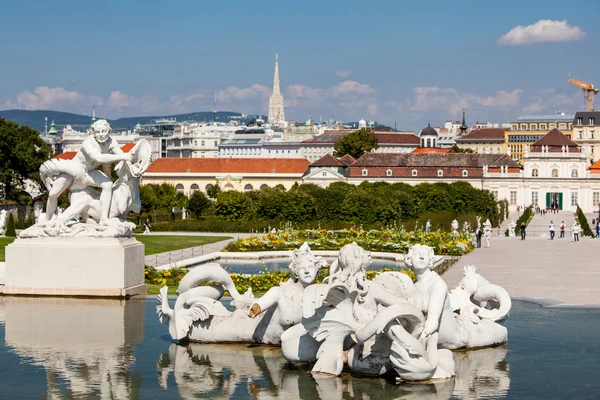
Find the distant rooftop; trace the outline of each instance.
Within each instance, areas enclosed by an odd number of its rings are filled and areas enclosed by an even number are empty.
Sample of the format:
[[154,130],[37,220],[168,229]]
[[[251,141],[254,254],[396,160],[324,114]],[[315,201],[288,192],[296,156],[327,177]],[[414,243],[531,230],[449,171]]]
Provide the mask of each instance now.
[[517,118],[517,122],[558,122],[556,121],[565,122],[572,122],[575,116],[574,114],[556,114],[554,115],[527,115],[521,116]]

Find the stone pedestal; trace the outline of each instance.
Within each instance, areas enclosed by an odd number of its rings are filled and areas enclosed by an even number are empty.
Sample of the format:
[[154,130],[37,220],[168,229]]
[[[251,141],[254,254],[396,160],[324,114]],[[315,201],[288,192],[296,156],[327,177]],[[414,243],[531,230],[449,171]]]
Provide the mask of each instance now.
[[5,295],[93,296],[104,297],[122,297],[147,294],[144,282],[144,245],[133,238],[75,238],[55,237],[51,238],[17,239],[6,248]]

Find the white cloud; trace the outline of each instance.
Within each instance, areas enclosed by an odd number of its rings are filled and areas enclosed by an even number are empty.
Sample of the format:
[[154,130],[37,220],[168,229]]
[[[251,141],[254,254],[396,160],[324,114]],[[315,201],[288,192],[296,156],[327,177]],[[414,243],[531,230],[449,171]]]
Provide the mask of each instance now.
[[[52,88],[41,86],[32,91],[23,91],[18,94],[16,100],[10,100],[2,104],[2,108],[47,109],[85,114],[95,105],[97,114],[111,118],[134,115],[165,115],[212,109],[214,104],[214,93],[205,89],[200,89],[186,93],[172,95],[161,98],[154,95],[132,95],[119,90],[112,90],[106,97],[85,94],[60,87]],[[378,110],[377,93],[370,85],[351,80],[345,80],[335,85],[325,88],[317,88],[296,84],[285,87],[283,93],[286,107],[291,115],[315,112],[339,112],[346,109],[348,119],[360,115],[376,117]],[[254,113],[258,112],[266,113],[268,109],[268,102],[272,89],[268,86],[254,84],[247,87],[230,86],[217,92],[217,109]]]
[[351,76],[353,72],[352,70],[335,70],[334,73],[337,76],[343,78],[347,78]]
[[578,26],[570,26],[566,20],[561,21],[543,20],[539,20],[534,24],[526,26],[519,25],[500,37],[497,42],[500,45],[506,45],[513,46],[526,45],[545,42],[560,42],[578,40],[582,39],[587,35]]
[[106,104],[108,107],[115,108],[119,108],[126,107],[130,105],[131,98],[128,95],[124,94],[117,90],[111,92],[107,100]]
[[537,92],[533,97],[531,102],[521,110],[523,113],[532,114],[543,112],[549,114],[559,111],[562,109],[570,110],[577,109],[577,106],[583,106],[583,97],[580,93],[568,95],[560,93],[557,93],[555,89],[546,89]]
[[462,94],[453,88],[425,87],[417,87],[413,89],[414,97],[405,103],[402,103],[400,107],[408,106],[409,111],[443,110],[452,114],[456,114],[464,108],[474,108],[481,107],[498,108],[503,110],[519,106],[522,90],[518,89],[510,91],[498,91],[493,95],[481,97],[477,95],[466,93]]
[[54,109],[66,109],[75,106],[80,106],[86,103],[90,108],[94,104],[103,104],[101,98],[94,96],[86,96],[74,91],[70,91],[60,87],[54,88],[50,88],[46,86],[40,86],[32,92],[24,90],[17,95],[16,103],[11,103],[18,107],[29,110],[56,108]]

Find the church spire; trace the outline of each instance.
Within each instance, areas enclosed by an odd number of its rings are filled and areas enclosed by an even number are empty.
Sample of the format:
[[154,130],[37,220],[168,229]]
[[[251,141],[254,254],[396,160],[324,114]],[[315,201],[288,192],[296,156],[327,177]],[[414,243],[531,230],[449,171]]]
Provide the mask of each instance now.
[[468,127],[466,124],[465,119],[465,109],[463,109],[462,122],[462,123],[460,127],[460,131],[459,135],[463,135],[467,133]]
[[273,88],[272,95],[270,96],[269,105],[268,122],[274,124],[284,124],[285,122],[284,105],[283,98],[280,91],[279,73],[278,62],[278,55],[276,54]]

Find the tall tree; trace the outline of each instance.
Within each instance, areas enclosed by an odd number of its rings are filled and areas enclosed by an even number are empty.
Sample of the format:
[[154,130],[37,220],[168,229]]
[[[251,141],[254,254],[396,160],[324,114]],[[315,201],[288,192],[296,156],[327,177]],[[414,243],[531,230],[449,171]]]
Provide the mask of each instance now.
[[350,155],[356,159],[360,157],[364,154],[378,148],[378,143],[377,138],[371,130],[364,128],[358,130],[349,134],[337,142],[334,147],[334,157],[341,157],[345,155]]
[[209,208],[212,204],[211,200],[209,200],[203,192],[197,189],[190,198],[188,203],[188,207],[191,213],[197,218],[199,218],[205,210]]
[[43,190],[39,176],[39,169],[42,163],[50,158],[50,151],[46,144],[42,139],[38,131],[24,125],[19,125],[11,121],[0,118],[0,199],[4,198],[18,201],[23,198],[22,194],[24,190],[26,180],[31,180],[37,182]]

